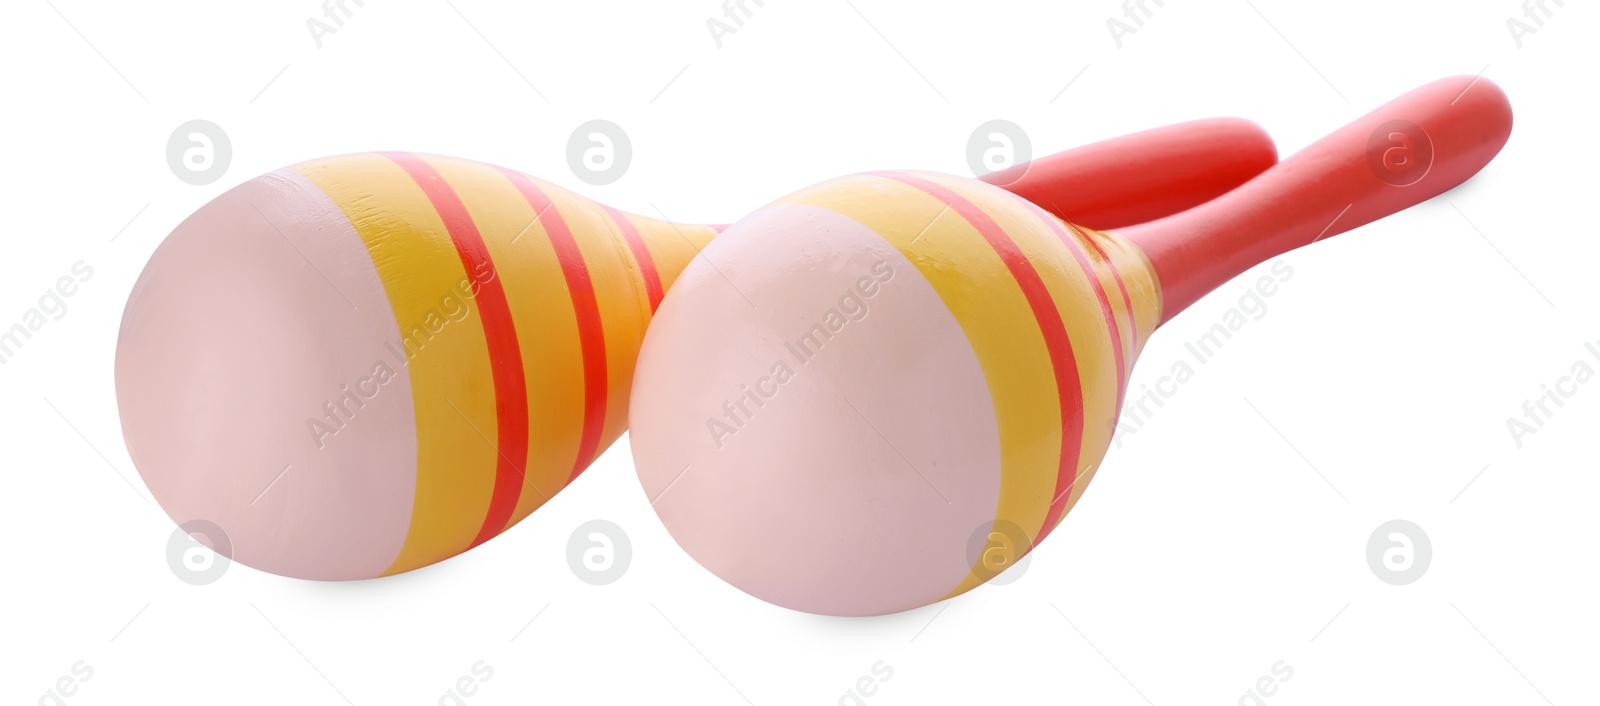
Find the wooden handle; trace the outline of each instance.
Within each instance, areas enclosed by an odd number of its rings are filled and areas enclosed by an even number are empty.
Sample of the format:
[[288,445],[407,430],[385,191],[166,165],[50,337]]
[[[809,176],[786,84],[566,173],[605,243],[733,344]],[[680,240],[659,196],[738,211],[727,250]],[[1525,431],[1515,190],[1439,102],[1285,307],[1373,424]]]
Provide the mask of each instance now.
[[1118,231],[1142,249],[1151,260],[1162,288],[1164,323],[1205,294],[1254,265],[1288,251],[1352,229],[1429,199],[1464,182],[1485,166],[1509,139],[1513,113],[1502,89],[1482,77],[1459,76],[1436,81],[1405,94],[1276,165],[1239,188],[1184,213]]

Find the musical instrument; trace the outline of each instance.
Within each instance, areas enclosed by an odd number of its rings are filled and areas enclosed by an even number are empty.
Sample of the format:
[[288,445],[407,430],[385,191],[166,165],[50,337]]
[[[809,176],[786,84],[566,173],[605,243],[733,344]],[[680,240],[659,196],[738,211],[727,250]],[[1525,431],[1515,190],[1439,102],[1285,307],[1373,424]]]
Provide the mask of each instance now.
[[1046,537],[1081,497],[1109,446],[1132,367],[1150,334],[1197,298],[1259,262],[1422,202],[1465,181],[1490,161],[1508,139],[1513,116],[1503,91],[1485,78],[1457,77],[1428,84],[1370,113],[1213,201],[1150,223],[1103,232],[1069,222],[1012,193],[974,180],[923,172],[879,172],[834,179],[787,196],[731,225],[686,268],[656,314],[640,353],[630,409],[631,444],[644,494],[681,548],[711,572],[757,598],[796,610],[833,615],[873,615],[908,610],[958,595],[995,576]]
[[[154,254],[129,296],[115,358],[117,394],[127,447],[149,490],[175,522],[205,521],[225,533],[232,560],[272,573],[312,579],[361,579],[411,570],[462,553],[514,525],[575,479],[624,430],[634,361],[648,321],[668,288],[719,228],[673,223],[619,211],[520,172],[470,160],[396,152],[356,154],[309,161],[251,179],[214,199],[178,226]],[[1275,150],[1259,127],[1242,120],[1211,120],[1138,134],[1042,159],[1001,177],[1079,218],[1124,223],[1158,217],[1237,185],[1275,162]],[[1140,192],[1161,191],[1148,208],[1126,207]],[[1159,165],[1163,169],[1130,172],[1127,163]]]

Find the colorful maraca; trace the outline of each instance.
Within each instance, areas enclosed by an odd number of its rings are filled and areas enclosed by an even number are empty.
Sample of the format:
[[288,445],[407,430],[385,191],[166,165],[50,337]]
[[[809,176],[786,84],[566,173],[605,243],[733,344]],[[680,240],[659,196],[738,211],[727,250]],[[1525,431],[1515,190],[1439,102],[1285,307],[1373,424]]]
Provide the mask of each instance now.
[[645,494],[679,545],[711,572],[758,598],[793,609],[832,615],[873,615],[915,608],[963,593],[990,578],[1047,535],[1080,497],[1107,449],[1131,367],[1151,331],[1206,292],[1264,259],[1367,223],[1455,187],[1489,162],[1510,135],[1511,113],[1504,94],[1490,81],[1463,77],[1435,82],[1391,102],[1241,186],[1193,210],[1118,232],[1098,232],[1064,222],[1015,195],[975,181],[931,173],[886,172],[835,179],[788,196],[727,228],[682,274],[656,314],[638,361],[630,419],[632,447]]
[[[361,579],[411,570],[463,552],[515,524],[568,484],[623,432],[634,361],[650,315],[684,265],[716,234],[713,227],[680,225],[622,213],[521,173],[473,161],[399,153],[368,153],[312,161],[263,175],[226,192],[186,219],[156,251],[129,297],[117,349],[116,382],[124,433],[131,456],[152,493],[174,521],[220,528],[232,559],[275,574],[316,579]],[[1102,179],[1070,153],[1044,159],[1016,184],[1054,194],[1066,211],[1087,219],[1153,218],[1173,212],[1165,207],[1129,212],[1115,209],[1132,194],[1161,189],[1199,200],[1237,185],[1274,162],[1273,147],[1257,127],[1244,121],[1208,121],[1122,138],[1109,143],[1124,158],[1171,162],[1172,173]],[[1079,209],[1072,195],[1080,189],[1093,197]]]

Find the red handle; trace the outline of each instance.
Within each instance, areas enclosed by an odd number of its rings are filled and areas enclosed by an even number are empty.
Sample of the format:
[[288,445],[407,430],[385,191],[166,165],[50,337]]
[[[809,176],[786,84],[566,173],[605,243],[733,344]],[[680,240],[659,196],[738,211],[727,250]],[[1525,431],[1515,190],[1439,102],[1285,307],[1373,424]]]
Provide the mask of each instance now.
[[1503,91],[1487,78],[1462,76],[1440,80],[1411,91],[1301,151],[1242,186],[1190,211],[1119,231],[1147,253],[1162,288],[1164,323],[1203,295],[1252,266],[1290,250],[1339,234],[1422,202],[1459,185],[1483,168],[1507,141],[1512,125],[1511,107]]
[[1266,132],[1252,121],[1234,118],[1216,118],[1178,124],[1123,136],[1044,157],[981,177],[985,181],[1005,188],[1072,223],[1099,230],[1119,228],[1178,213],[1208,201],[1257,176],[1278,161],[1275,145]]

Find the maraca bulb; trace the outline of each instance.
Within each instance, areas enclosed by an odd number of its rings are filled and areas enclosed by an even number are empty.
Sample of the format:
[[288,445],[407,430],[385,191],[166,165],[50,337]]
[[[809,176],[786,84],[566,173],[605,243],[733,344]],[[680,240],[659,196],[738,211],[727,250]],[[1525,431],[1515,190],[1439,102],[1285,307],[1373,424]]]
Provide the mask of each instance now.
[[1433,82],[1393,100],[1221,196],[1184,212],[1107,234],[1072,228],[1016,197],[981,184],[936,175],[893,173],[850,178],[812,187],[729,227],[685,273],[664,301],[641,352],[630,419],[636,464],[649,499],[677,542],[705,567],[749,594],[792,609],[836,615],[869,615],[919,607],[970,589],[1011,564],[1054,527],[1083,491],[1108,446],[1129,367],[1153,329],[1208,291],[1260,262],[1425,201],[1465,181],[1491,161],[1510,137],[1513,113],[1503,91],[1478,75]]
[[398,153],[367,153],[307,162],[258,177],[219,196],[182,223],[157,250],[129,297],[118,344],[115,382],[129,452],[151,492],[174,521],[210,521],[224,532],[233,560],[273,573],[312,579],[359,579],[407,571],[456,555],[512,526],[564,487],[623,432],[638,344],[664,290],[715,231],[627,215],[527,175],[469,160]]
[[709,570],[757,598],[798,610],[835,615],[872,615],[909,609],[968,591],[1023,555],[1079,498],[1109,444],[1129,369],[1160,317],[1160,293],[1149,264],[1133,245],[1116,236],[1074,227],[1010,192],[973,180],[922,172],[886,172],[827,181],[771,204],[726,229],[677,280],[645,338],[634,390],[630,436],[643,488],[677,543]]
[[[130,453],[164,509],[184,526],[195,520],[212,546],[244,563],[285,575],[323,579],[360,578],[404,571],[460,553],[516,522],[565,485],[621,432],[633,362],[644,324],[673,278],[714,231],[626,215],[511,171],[462,160],[401,154],[366,154],[310,162],[253,180],[202,208],[159,249],[130,297],[118,353],[118,393]],[[1275,162],[1275,147],[1258,125],[1237,119],[1214,119],[1159,128],[1044,157],[994,178],[1069,219],[1112,226],[1159,218],[1232,188]]]

